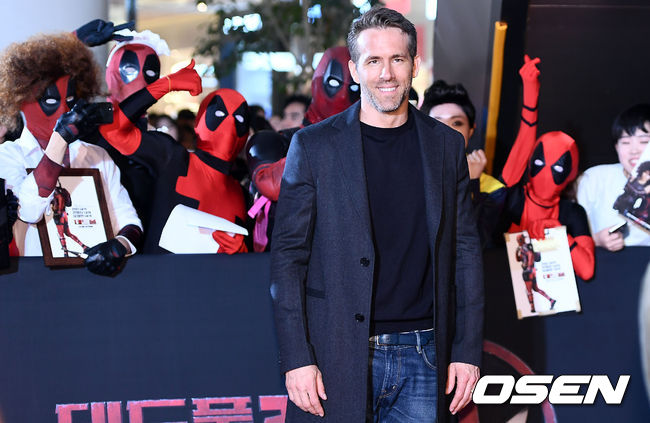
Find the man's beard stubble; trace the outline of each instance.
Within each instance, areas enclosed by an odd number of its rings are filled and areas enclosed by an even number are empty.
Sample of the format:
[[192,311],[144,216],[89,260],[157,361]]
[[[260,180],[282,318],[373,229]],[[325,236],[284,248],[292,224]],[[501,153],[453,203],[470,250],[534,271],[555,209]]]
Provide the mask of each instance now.
[[401,94],[399,100],[384,107],[375,96],[372,90],[369,90],[362,86],[361,85],[362,97],[365,93],[365,95],[371,105],[378,111],[384,113],[389,113],[394,111],[398,109],[404,101],[407,101],[411,86],[410,82]]

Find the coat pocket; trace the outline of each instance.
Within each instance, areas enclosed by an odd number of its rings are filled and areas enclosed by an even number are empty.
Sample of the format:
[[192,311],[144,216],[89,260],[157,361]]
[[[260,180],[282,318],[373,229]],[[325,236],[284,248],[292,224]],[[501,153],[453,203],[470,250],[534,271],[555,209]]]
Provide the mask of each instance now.
[[326,291],[317,289],[308,286],[306,287],[305,288],[305,295],[322,299],[326,298],[325,297],[325,292]]

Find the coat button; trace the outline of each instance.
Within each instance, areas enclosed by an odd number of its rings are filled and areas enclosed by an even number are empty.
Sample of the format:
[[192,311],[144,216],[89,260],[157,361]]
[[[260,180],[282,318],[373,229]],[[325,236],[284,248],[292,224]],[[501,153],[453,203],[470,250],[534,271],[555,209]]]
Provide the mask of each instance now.
[[355,313],[355,317],[356,321],[361,322],[363,322],[365,320],[365,316],[362,314],[357,313],[356,315]]
[[360,260],[360,264],[364,267],[368,267],[370,264],[370,260],[368,258],[364,257],[363,256]]

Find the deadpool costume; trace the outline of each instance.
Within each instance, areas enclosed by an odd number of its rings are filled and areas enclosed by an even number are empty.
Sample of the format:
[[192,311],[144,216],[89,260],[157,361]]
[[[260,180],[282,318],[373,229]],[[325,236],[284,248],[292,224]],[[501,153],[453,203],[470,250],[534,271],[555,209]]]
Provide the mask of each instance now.
[[536,312],[534,304],[533,291],[537,292],[544,297],[550,302],[550,309],[553,309],[556,301],[547,295],[546,292],[540,289],[537,284],[535,262],[540,260],[539,253],[535,253],[531,244],[525,242],[524,234],[521,234],[517,237],[518,245],[516,252],[516,260],[521,262],[522,270],[522,278],[524,281],[526,288],[527,296],[530,306],[532,312]]
[[[144,253],[163,253],[167,251],[158,246],[163,228],[173,208],[179,203],[242,225],[245,219],[245,206],[243,192],[238,182],[229,175],[231,164],[243,147],[249,131],[249,115],[246,100],[237,92],[230,89],[220,89],[209,94],[200,104],[195,131],[198,138],[196,151],[190,153],[168,135],[157,131],[144,131],[136,125],[135,116],[141,116],[147,108],[170,91],[189,91],[193,96],[201,93],[201,79],[194,70],[194,60],[189,66],[150,84],[125,99],[114,109],[114,123],[100,127],[100,132],[107,141],[122,154],[130,158],[134,158],[152,168],[157,175],[154,186],[150,224],[144,247]],[[213,237],[220,247],[218,251],[230,254],[247,251],[242,235],[231,236],[221,231],[214,231]]]
[[546,133],[536,140],[537,118],[537,103],[539,92],[539,71],[536,66],[540,62],[538,58],[532,60],[526,55],[525,62],[520,71],[524,87],[524,98],[519,132],[502,172],[502,179],[508,188],[508,195],[504,211],[505,218],[510,226],[508,232],[517,232],[526,230],[533,239],[544,239],[544,229],[565,225],[567,229],[567,235],[573,266],[577,275],[584,280],[590,279],[594,273],[594,242],[590,235],[586,213],[580,205],[560,196],[565,187],[576,178],[578,170],[578,150],[575,141],[565,133],[557,131]]
[[338,46],[327,49],[320,60],[312,78],[312,101],[306,112],[304,126],[319,122],[344,110],[360,99],[360,86],[352,79],[348,67],[350,56],[347,47]]
[[[113,40],[119,42],[112,48],[107,61],[105,78],[110,94],[108,100],[112,102],[114,108],[126,98],[160,78],[160,62],[159,55],[169,55],[168,44],[156,34],[147,30],[140,32],[131,31],[134,25],[132,22],[116,26],[112,23],[97,19],[82,26],[75,31],[76,36],[88,46],[100,45]],[[151,210],[151,200],[156,174],[150,166],[134,157],[125,157],[105,140],[97,130],[85,136],[85,140],[105,149],[121,171],[121,183],[127,189],[144,227],[148,229]],[[141,130],[147,131],[147,121],[143,111],[139,116],[129,116]],[[148,231],[144,235],[146,240]]]
[[[12,75],[18,75],[20,70],[12,69],[13,63],[21,63],[26,72],[40,72],[43,78],[34,82],[32,90],[36,91],[19,104],[25,119],[25,129],[17,140],[0,145],[0,175],[17,195],[19,204],[18,217],[23,221],[13,226],[20,240],[19,253],[23,255],[38,255],[42,254],[35,223],[41,219],[46,209],[50,207],[59,175],[64,167],[98,169],[100,174],[115,237],[88,249],[85,264],[90,271],[107,276],[120,270],[128,253],[134,253],[141,237],[141,224],[126,192],[119,182],[119,171],[104,150],[78,140],[82,134],[89,133],[101,120],[101,108],[96,104],[88,104],[82,99],[91,97],[98,91],[99,82],[94,79],[95,71],[91,52],[71,34],[39,36],[17,45],[5,53],[4,62],[9,64],[3,75],[2,83],[14,86],[16,90],[25,89],[12,80]],[[37,46],[46,46],[38,56],[28,54]],[[66,55],[59,54],[60,50],[66,50]],[[48,58],[41,63],[42,56]],[[28,174],[27,169],[35,169]]]
[[[260,194],[247,214],[256,220],[254,232],[254,248],[255,252],[269,251],[275,206],[279,195],[281,180],[284,169],[286,152],[288,151],[288,141],[300,128],[291,128],[281,132],[285,138],[276,137],[269,134],[250,138],[246,148],[250,173],[253,186]],[[347,47],[338,46],[327,49],[320,60],[312,78],[312,100],[306,112],[302,127],[319,122],[345,110],[360,99],[359,85],[351,77],[348,66],[350,56]]]
[[88,248],[78,237],[71,233],[68,222],[68,215],[65,208],[71,206],[71,198],[69,192],[64,188],[59,185],[55,188],[53,198],[51,203],[51,207],[53,214],[53,220],[57,229],[61,246],[64,252],[64,257],[69,257],[69,252],[66,241],[65,236],[67,236],[77,243],[84,251]]

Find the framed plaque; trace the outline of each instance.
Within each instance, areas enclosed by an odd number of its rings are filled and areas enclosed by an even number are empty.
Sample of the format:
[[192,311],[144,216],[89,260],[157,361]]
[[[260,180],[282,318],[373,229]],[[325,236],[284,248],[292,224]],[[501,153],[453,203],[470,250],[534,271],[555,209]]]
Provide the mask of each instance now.
[[54,195],[44,214],[43,218],[37,224],[45,264],[51,267],[74,266],[83,266],[86,257],[85,249],[106,241],[112,237],[112,229],[99,169],[86,169],[64,168],[59,176],[54,191]]

